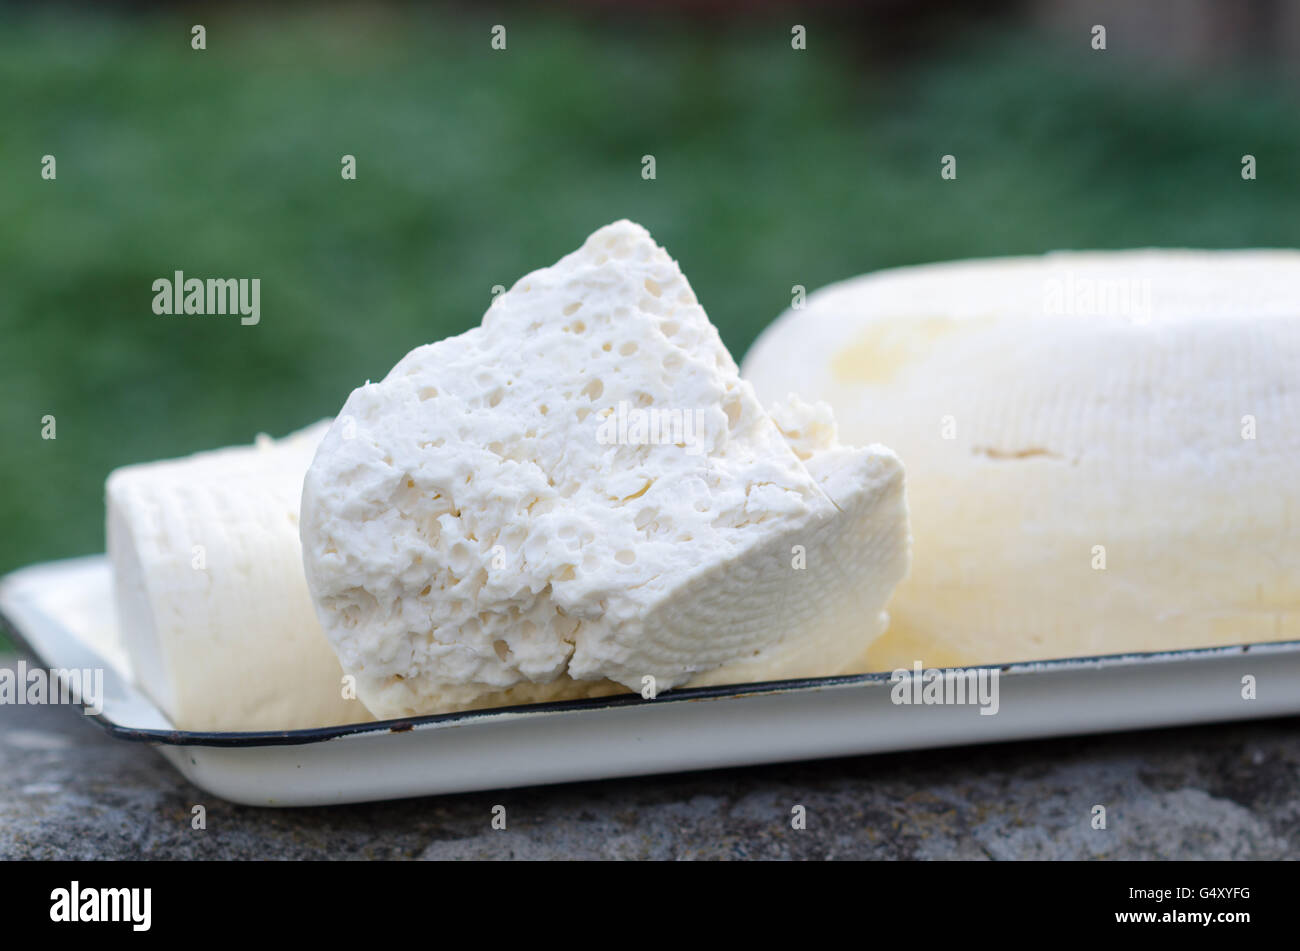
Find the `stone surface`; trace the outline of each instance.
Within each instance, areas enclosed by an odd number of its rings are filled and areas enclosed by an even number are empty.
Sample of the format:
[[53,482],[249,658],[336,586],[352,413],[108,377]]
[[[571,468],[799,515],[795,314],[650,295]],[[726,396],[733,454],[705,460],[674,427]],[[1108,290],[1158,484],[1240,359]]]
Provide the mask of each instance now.
[[[1264,859],[1300,856],[1300,718],[758,767],[325,808],[272,810],[230,805],[193,788],[152,749],[112,739],[77,711],[63,707],[0,706],[0,858],[56,859],[63,858],[644,858],[667,859],[752,858],[1168,858]],[[807,808],[807,830],[791,830],[791,808],[798,803]],[[191,808],[200,802],[207,810],[207,829],[191,830]],[[1090,828],[1092,805],[1107,806],[1107,829]],[[492,806],[507,807],[508,830],[491,829]]]

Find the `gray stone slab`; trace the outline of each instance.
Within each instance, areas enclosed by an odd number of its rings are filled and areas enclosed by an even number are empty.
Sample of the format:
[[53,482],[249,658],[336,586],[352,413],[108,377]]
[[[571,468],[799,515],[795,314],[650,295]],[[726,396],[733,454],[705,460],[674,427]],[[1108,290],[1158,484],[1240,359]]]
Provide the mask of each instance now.
[[[59,707],[0,706],[0,859],[251,858],[638,858],[671,859],[756,858],[963,858],[1274,859],[1300,856],[1300,718],[877,756],[490,792],[337,807],[273,810],[231,805],[191,786],[151,748],[112,739],[73,708]],[[1107,829],[1092,830],[1089,817],[1095,803],[1107,807]],[[791,829],[791,809],[798,804],[807,809],[807,829]],[[492,807],[506,806],[507,830],[491,828]],[[205,806],[207,829],[191,829],[191,808]]]

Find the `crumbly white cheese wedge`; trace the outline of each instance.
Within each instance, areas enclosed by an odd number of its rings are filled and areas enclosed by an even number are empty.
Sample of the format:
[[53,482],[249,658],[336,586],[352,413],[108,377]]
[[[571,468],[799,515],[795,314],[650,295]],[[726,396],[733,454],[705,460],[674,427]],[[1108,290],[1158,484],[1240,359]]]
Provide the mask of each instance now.
[[112,472],[107,482],[107,546],[112,565],[119,626],[136,679],[179,729],[213,731],[282,730],[372,720],[360,701],[345,699],[341,668],[316,619],[303,576],[297,518],[303,475],[328,425],[327,420],[277,441],[261,436],[255,445],[204,452],[186,458],[125,467]]
[[1206,252],[1154,250],[967,262],[886,271],[824,288],[770,327],[747,355],[743,369],[765,401],[793,391],[830,402],[847,441],[870,435],[896,449],[906,466],[914,548],[913,572],[890,601],[891,629],[870,654],[876,670],[928,663],[969,664],[1300,638],[1300,252]]
[[883,603],[906,570],[908,541],[901,466],[890,450],[835,447],[824,409],[794,406],[782,416],[798,456],[744,381],[677,265],[640,226],[623,220],[601,229],[555,265],[527,275],[494,301],[478,329],[410,352],[382,381],[354,390],[318,452],[304,483],[302,533],[307,578],[323,627],[368,707],[379,717],[394,717],[521,700],[554,699],[625,688],[729,682],[839,673],[861,663],[865,647],[884,629]]

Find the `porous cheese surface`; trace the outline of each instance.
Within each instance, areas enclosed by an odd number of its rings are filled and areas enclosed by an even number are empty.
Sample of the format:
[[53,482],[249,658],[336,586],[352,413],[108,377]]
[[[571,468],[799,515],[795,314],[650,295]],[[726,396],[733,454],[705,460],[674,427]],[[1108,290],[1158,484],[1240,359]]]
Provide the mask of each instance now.
[[602,228],[556,265],[530,273],[494,301],[477,329],[412,351],[381,381],[354,390],[321,446],[303,484],[302,535],[307,578],[323,627],[368,707],[381,718],[645,687],[650,676],[655,688],[839,673],[855,666],[886,623],[881,607],[906,569],[908,540],[901,465],[887,448],[839,448],[826,409],[795,404],[781,417],[798,454],[744,381],[675,261],[639,226],[624,220]]
[[200,453],[184,458],[115,469],[106,482],[107,546],[111,562],[118,626],[136,679],[179,729],[205,731],[276,731],[372,720],[361,702],[345,699],[341,668],[318,623],[303,577],[297,519],[303,475],[329,423],[325,421],[276,441],[262,435],[256,444]]
[[907,468],[914,559],[911,575],[890,601],[891,631],[871,649],[871,667],[882,670],[923,663],[971,664],[1212,646],[1300,638],[1300,253],[1290,251],[1209,252],[1141,250],[963,262],[883,271],[824,288],[766,330],[747,355],[743,370],[766,402],[795,391],[831,404],[845,440],[876,438],[896,449]]

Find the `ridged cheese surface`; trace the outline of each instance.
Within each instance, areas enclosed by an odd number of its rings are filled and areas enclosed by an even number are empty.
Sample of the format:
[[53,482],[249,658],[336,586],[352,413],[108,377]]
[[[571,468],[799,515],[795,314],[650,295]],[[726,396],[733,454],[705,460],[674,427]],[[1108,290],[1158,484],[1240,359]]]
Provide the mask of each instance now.
[[761,335],[744,362],[744,373],[766,403],[793,392],[830,403],[846,442],[869,437],[895,448],[907,468],[909,507],[914,540],[912,573],[890,602],[891,628],[869,655],[876,670],[923,663],[970,664],[1219,645],[1300,638],[1300,253],[1288,251],[1205,252],[1143,250],[965,262],[883,271],[824,288]]
[[329,423],[322,422],[276,442],[261,436],[256,445],[205,452],[180,459],[124,467],[113,472],[107,482],[107,546],[112,566],[119,627],[136,679],[179,729],[209,731],[285,730],[372,720],[360,701],[344,699],[342,670],[316,619],[303,576],[298,528],[298,511],[303,475]]
[[907,534],[901,466],[887,448],[839,448],[826,408],[791,404],[774,422],[745,383],[676,263],[637,225],[624,221],[604,227],[555,265],[528,274],[495,300],[477,329],[412,351],[381,381],[354,390],[318,451],[304,484],[302,531],[307,578],[325,630],[372,712],[385,717],[642,688],[649,676],[659,691],[687,683],[719,683],[838,673],[859,665],[865,648],[884,629],[883,603],[907,567]]

